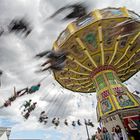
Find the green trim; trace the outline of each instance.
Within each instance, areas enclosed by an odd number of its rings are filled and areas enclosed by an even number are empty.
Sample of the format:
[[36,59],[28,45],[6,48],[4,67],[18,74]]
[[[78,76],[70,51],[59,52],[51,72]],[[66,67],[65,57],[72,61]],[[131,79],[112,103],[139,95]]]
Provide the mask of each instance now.
[[104,75],[100,75],[96,77],[96,79],[99,89],[100,90],[106,87],[107,87],[107,85],[103,76]]
[[94,33],[91,33],[87,34],[85,38],[84,37],[85,42],[91,45],[96,49],[97,47],[96,35]]

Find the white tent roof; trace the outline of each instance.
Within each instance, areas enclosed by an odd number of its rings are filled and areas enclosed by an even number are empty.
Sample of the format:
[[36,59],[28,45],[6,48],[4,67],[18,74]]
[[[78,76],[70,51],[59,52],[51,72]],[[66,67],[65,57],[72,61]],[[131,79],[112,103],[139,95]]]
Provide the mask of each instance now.
[[8,140],[6,132],[4,132],[2,136],[1,135],[0,140]]

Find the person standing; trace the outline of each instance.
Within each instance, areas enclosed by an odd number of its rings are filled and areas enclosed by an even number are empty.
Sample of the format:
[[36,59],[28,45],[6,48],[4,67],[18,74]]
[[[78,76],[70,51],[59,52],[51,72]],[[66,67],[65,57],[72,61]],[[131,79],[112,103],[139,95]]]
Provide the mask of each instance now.
[[112,134],[112,139],[115,140],[119,140],[119,138],[116,132],[116,128],[114,126],[112,129],[111,136]]
[[103,140],[112,140],[110,135],[108,131],[104,126],[103,128]]
[[97,129],[96,136],[95,136],[97,140],[105,140],[103,138],[103,134],[100,128],[98,127]]
[[127,134],[125,132],[119,125],[116,125],[116,132],[119,138],[119,140],[128,140]]

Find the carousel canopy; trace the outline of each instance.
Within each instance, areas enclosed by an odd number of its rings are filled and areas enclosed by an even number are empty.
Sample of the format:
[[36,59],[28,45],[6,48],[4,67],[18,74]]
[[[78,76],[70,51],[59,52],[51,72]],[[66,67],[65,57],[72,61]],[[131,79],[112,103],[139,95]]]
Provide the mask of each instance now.
[[55,79],[64,87],[70,90],[77,92],[82,92],[87,93],[94,92],[95,90],[94,84],[92,79],[94,75],[97,72],[103,69],[110,69],[116,72],[121,81],[124,82],[137,72],[139,71],[140,65],[140,46],[139,48],[140,40],[140,28],[139,15],[132,11],[128,10],[124,7],[122,8],[108,8],[94,11],[90,13],[84,17],[78,19],[72,23],[68,25],[66,29],[62,32],[54,44],[53,49],[56,50],[62,50],[68,52],[68,58],[64,70],[60,71],[54,72]]

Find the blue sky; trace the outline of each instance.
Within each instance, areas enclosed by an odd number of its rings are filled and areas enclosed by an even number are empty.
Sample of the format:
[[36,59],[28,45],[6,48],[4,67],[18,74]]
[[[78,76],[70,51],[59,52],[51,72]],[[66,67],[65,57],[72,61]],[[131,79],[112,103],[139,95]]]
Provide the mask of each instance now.
[[[62,138],[63,136],[62,132],[58,131],[57,130],[53,128],[53,129],[47,131],[47,130],[40,129],[34,130],[30,130],[16,131],[12,130],[10,135],[10,139],[15,139],[13,138],[19,139],[17,138],[21,139],[22,138],[27,139],[31,138],[32,139],[40,139],[44,140],[48,138],[49,139],[54,140],[58,139],[56,140],[61,140],[61,136]],[[9,127],[13,128],[12,127],[17,124],[17,122],[10,119],[1,118],[0,121],[1,119],[0,125],[2,126]]]
[[48,131],[44,130],[39,130],[33,131],[29,130],[31,131],[23,131],[15,132],[13,131],[10,136],[11,140],[13,138],[17,138],[22,139],[20,138],[30,139],[28,138],[35,139],[39,139],[46,140],[44,139],[48,140],[46,139],[57,140],[61,140],[61,137],[63,137],[63,135],[55,130]]
[[17,138],[22,139],[20,138],[31,139],[44,139],[45,138],[44,135],[45,132],[43,130],[39,130],[33,131],[29,130],[31,131],[18,131],[20,132],[14,131],[16,132],[12,131],[10,135],[11,140],[13,138]]

